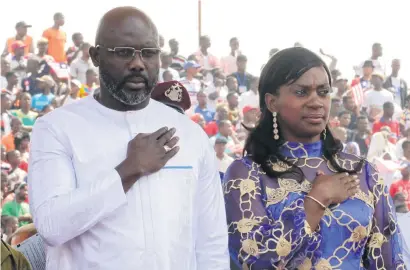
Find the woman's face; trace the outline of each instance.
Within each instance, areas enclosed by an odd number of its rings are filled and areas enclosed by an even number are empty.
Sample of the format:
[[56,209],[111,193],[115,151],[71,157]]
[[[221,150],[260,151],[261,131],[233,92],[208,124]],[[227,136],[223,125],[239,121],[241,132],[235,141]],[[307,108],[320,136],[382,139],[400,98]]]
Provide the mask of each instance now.
[[284,85],[279,88],[279,95],[266,94],[265,101],[270,111],[278,113],[278,122],[280,131],[285,140],[299,142],[311,142],[319,140],[321,132],[325,129],[328,121],[331,100],[329,94],[331,90],[327,73],[323,67],[314,67],[307,71],[296,81],[289,85]]

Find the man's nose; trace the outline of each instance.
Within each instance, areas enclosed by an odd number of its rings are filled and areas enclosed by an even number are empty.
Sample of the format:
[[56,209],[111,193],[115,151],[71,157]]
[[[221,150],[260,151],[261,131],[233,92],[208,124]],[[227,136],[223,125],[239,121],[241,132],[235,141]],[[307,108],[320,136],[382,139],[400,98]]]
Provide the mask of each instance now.
[[140,53],[136,53],[135,55],[129,64],[129,69],[133,71],[143,71],[145,68],[145,64],[142,59]]

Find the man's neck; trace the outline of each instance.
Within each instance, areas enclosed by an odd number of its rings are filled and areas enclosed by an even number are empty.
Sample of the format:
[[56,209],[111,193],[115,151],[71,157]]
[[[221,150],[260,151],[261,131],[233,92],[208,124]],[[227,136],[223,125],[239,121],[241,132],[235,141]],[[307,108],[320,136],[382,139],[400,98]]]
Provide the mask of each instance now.
[[396,72],[392,72],[392,76],[391,74],[392,77],[397,78],[398,76],[398,71]]
[[236,50],[231,50],[231,54],[230,52],[231,56],[234,56],[235,58],[236,54]]
[[371,74],[369,75],[365,75],[361,78],[366,81],[370,81],[371,79]]
[[378,60],[378,56],[376,56],[372,55],[371,58],[371,60]]
[[104,86],[101,86],[99,93],[95,97],[98,102],[102,105],[110,109],[118,111],[135,111],[143,109],[148,106],[150,99],[150,97],[147,98],[142,102],[138,104],[134,105],[127,105],[115,99],[110,95],[108,90],[104,89]]
[[179,51],[172,51],[171,49],[171,56],[173,57],[177,56],[178,52]]
[[236,108],[236,106],[233,106],[228,104],[229,109],[231,110],[235,110]]
[[374,90],[378,91],[382,91],[383,88],[381,87],[379,88],[374,88]]
[[86,81],[86,85],[89,87],[93,87],[94,83],[93,81]]
[[16,202],[19,204],[20,204],[25,201],[23,200],[25,199],[22,199],[17,196],[16,198]]
[[161,65],[161,69],[162,68],[166,70],[168,69],[170,65],[162,63],[164,64]]
[[219,154],[218,152],[217,155],[217,156],[220,160],[224,158],[225,157],[224,153]]
[[206,56],[208,55],[207,48],[200,48],[201,53]]
[[60,26],[55,24],[54,24],[52,28],[58,30],[59,30]]
[[203,110],[207,108],[207,105],[205,104],[198,104],[199,108]]
[[30,108],[25,107],[21,107],[21,111],[25,114],[28,114],[30,112]]
[[187,73],[186,75],[186,79],[189,81],[193,80],[193,75]]
[[13,90],[15,86],[14,85],[8,84],[6,88],[7,90],[12,91]]
[[88,62],[90,58],[89,56],[84,56],[84,54],[81,58],[84,62]]
[[46,54],[45,50],[44,52],[38,52],[38,54],[37,55],[42,58],[42,56],[43,58]]
[[21,35],[17,34],[15,38],[17,39],[15,40],[23,40],[25,37],[25,35]]
[[385,122],[389,122],[392,121],[392,117],[384,115],[382,117]]
[[240,70],[238,69],[237,73],[244,76],[246,72],[245,70]]
[[51,89],[47,89],[43,90],[43,95],[49,95],[51,93]]

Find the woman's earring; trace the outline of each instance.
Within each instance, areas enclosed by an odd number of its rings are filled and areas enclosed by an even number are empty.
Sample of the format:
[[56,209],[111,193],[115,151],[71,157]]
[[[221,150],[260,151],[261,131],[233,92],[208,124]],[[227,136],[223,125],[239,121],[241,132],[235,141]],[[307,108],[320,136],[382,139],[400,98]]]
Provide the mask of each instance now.
[[279,138],[278,126],[277,121],[277,112],[274,112],[272,113],[273,117],[273,134],[274,134],[273,138],[276,140],[280,139]]
[[322,133],[323,135],[323,140],[327,139],[326,138],[326,128],[325,128]]

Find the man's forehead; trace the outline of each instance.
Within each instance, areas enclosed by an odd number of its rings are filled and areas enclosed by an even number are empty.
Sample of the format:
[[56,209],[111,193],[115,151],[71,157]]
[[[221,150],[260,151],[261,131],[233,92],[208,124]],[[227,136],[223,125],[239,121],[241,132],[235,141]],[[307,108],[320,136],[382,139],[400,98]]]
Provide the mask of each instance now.
[[131,47],[150,45],[152,46],[158,44],[159,37],[154,25],[146,20],[135,16],[128,16],[128,17],[113,21],[113,20],[108,21],[102,23],[99,30],[100,32],[99,43],[108,46],[133,46]]

